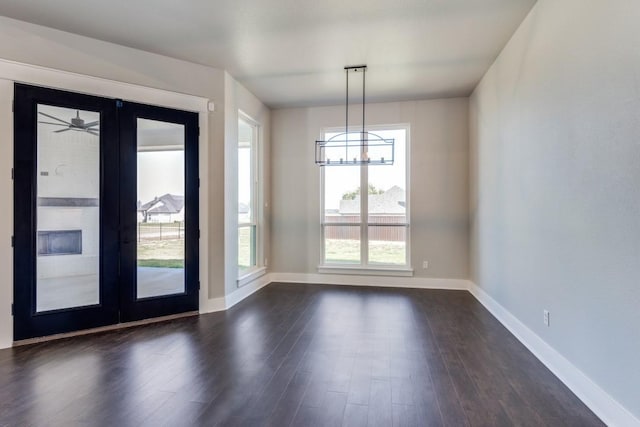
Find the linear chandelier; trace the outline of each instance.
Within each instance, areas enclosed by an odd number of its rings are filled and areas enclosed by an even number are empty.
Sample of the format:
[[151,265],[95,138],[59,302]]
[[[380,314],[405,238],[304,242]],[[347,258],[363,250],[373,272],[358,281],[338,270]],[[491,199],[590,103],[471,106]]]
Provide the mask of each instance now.
[[[385,138],[365,130],[365,74],[367,70],[366,64],[356,66],[345,66],[346,82],[345,125],[345,131],[325,140],[315,140],[315,163],[320,166],[336,166],[359,165],[365,164],[370,165],[392,165],[394,161],[394,138]],[[349,73],[361,73],[362,77],[362,129],[357,131],[349,130]]]

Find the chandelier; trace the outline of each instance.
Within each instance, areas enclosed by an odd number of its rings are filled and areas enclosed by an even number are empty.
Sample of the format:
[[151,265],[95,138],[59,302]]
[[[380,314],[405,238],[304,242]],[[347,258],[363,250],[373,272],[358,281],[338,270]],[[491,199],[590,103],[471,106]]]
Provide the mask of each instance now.
[[[365,130],[365,76],[367,69],[366,64],[356,66],[345,66],[346,81],[345,122],[344,132],[338,134],[326,140],[315,140],[315,163],[320,166],[336,166],[359,165],[365,164],[370,165],[392,165],[394,161],[394,138],[384,138],[374,133]],[[349,75],[358,73],[362,76],[362,125],[360,130],[349,130]]]

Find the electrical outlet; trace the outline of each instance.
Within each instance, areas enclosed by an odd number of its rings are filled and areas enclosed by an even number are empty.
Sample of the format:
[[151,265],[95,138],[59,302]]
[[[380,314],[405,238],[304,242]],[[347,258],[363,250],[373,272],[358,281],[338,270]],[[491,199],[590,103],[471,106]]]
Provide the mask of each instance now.
[[428,269],[428,261],[424,260],[423,263],[423,269]]
[[550,321],[549,317],[550,315],[549,311],[545,309],[544,311],[543,309],[543,320],[544,324],[548,327],[550,326]]

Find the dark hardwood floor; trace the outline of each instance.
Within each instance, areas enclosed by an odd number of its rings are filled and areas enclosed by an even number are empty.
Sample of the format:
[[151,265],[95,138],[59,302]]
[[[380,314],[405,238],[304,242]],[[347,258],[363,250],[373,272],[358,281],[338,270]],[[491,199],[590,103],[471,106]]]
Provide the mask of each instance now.
[[0,351],[0,425],[21,426],[25,425],[186,426],[192,425],[295,426],[591,426],[603,424],[556,378],[467,292],[280,284],[272,284],[228,311],[122,330],[49,342]]

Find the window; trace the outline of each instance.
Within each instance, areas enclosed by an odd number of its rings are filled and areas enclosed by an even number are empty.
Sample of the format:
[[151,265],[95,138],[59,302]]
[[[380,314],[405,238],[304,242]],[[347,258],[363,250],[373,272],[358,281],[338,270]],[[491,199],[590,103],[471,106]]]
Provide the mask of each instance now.
[[[322,229],[323,257],[321,267],[339,268],[388,269],[406,270],[409,264],[408,243],[408,171],[407,162],[408,142],[408,126],[386,126],[381,128],[367,130],[382,137],[395,139],[395,160],[393,165],[372,165],[328,166],[320,168],[323,192],[322,201]],[[341,132],[325,132],[324,139],[327,140]],[[376,156],[370,150],[369,156]]]
[[258,198],[259,194],[258,187],[258,160],[257,149],[258,125],[247,117],[240,116],[238,126],[238,162],[237,166],[238,176],[238,257],[237,261],[239,277],[244,276],[259,266],[259,207]]

